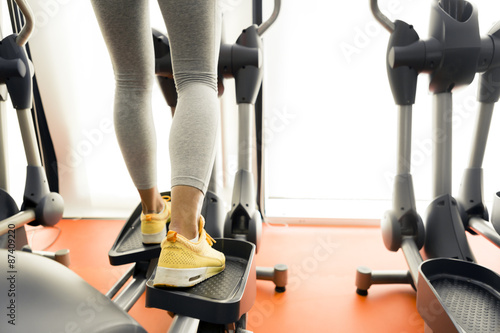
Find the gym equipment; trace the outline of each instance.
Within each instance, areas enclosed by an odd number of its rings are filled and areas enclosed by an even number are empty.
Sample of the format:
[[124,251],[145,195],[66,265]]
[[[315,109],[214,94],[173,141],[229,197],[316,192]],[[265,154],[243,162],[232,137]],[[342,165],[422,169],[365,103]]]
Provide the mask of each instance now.
[[[398,108],[398,165],[394,185],[392,210],[386,212],[381,222],[382,233],[385,246],[391,251],[398,251],[401,247],[410,271],[372,272],[368,267],[358,267],[356,278],[357,293],[366,296],[368,288],[373,284],[398,283],[410,284],[417,290],[417,308],[425,323],[425,332],[473,332],[500,331],[500,275],[477,264],[467,240],[465,231],[478,232],[498,245],[498,235],[487,220],[487,212],[482,200],[482,176],[481,165],[493,106],[500,94],[496,80],[500,63],[498,24],[484,37],[479,36],[477,9],[469,2],[462,0],[433,0],[431,7],[429,38],[422,41],[412,26],[399,20],[392,22],[380,11],[376,0],[371,0],[371,9],[376,18],[391,34],[387,51],[387,70],[392,93]],[[411,112],[415,99],[417,78],[420,73],[428,73],[430,77],[429,89],[433,94],[433,199],[427,210],[424,224],[416,209],[411,173]],[[470,84],[477,73],[482,73],[479,94],[480,109],[470,164],[465,173],[458,201],[451,196],[452,92],[454,88]],[[422,247],[427,260],[423,260],[419,251]]]
[[[20,32],[3,38],[0,47],[0,120],[2,124],[0,136],[2,142],[0,168],[2,182],[0,190],[0,205],[2,209],[0,213],[1,224],[0,229],[0,234],[6,234],[8,230],[17,230],[16,249],[20,249],[28,243],[22,240],[25,236],[24,225],[28,223],[34,224],[53,225],[59,221],[63,213],[63,199],[59,194],[50,192],[40,155],[35,128],[32,117],[31,109],[33,104],[32,93],[32,85],[33,71],[31,67],[31,63],[26,54],[24,47],[33,29],[31,22],[33,15],[24,1],[19,1],[18,5],[26,18],[26,24]],[[27,161],[26,182],[22,206],[20,211],[13,198],[8,194],[6,154],[6,114],[5,103],[8,94],[11,98],[13,106],[16,109]],[[0,247],[7,248],[9,238],[4,236],[0,241]]]
[[2,188],[0,192],[0,234],[2,238],[0,246],[0,269],[4,274],[4,278],[0,280],[0,289],[4,295],[0,300],[0,306],[7,311],[0,322],[0,331],[37,332],[63,332],[72,331],[95,332],[146,332],[136,321],[112,301],[100,293],[68,268],[45,256],[67,263],[67,250],[62,250],[53,254],[46,252],[34,254],[26,247],[27,241],[24,225],[31,223],[46,225],[54,225],[61,219],[63,211],[63,200],[59,194],[50,192],[41,160],[31,113],[32,103],[32,85],[33,69],[23,46],[28,40],[33,29],[33,14],[25,0],[15,0],[26,21],[22,30],[4,38],[0,44],[0,88],[2,99],[0,110],[2,129],[5,129],[5,101],[8,93],[18,114],[19,122],[28,164],[24,200],[20,211],[7,191],[7,179],[4,131],[1,138],[3,145],[1,154]]
[[[63,199],[58,193],[50,192],[49,183],[45,170],[42,165],[41,153],[37,139],[37,133],[40,133],[40,126],[34,127],[33,118],[36,114],[36,119],[40,121],[40,108],[33,106],[38,100],[33,98],[32,91],[36,86],[33,82],[34,73],[31,67],[31,63],[25,51],[27,40],[33,28],[31,23],[21,27],[20,22],[13,22],[13,30],[19,34],[6,37],[0,47],[0,145],[0,208],[0,220],[3,226],[0,232],[0,248],[6,248],[14,246],[16,250],[22,250],[33,253],[28,244],[24,225],[28,223],[32,225],[53,225],[57,223],[63,214]],[[7,159],[7,116],[6,101],[10,94],[12,102],[17,114],[27,161],[26,183],[23,198],[23,203],[20,211],[14,199],[9,193]],[[54,253],[43,251],[34,251],[36,253],[56,260],[66,265],[69,265],[69,250],[65,249]],[[15,17],[14,4],[11,0],[9,6],[11,17]],[[15,238],[15,245],[10,238],[6,233],[8,229]],[[20,4],[20,9],[30,15],[27,11],[30,8]]]
[[[235,44],[221,44],[219,59],[219,92],[223,92],[223,77],[234,77],[239,113],[239,170],[237,174],[233,191],[232,210],[227,214],[225,222],[223,201],[217,194],[215,175],[217,171],[213,172],[209,188],[205,198],[202,213],[206,219],[206,231],[217,239],[213,247],[226,254],[226,267],[223,272],[191,288],[157,288],[153,286],[154,272],[161,249],[159,245],[146,245],[141,242],[140,223],[141,204],[137,206],[125,225],[109,253],[110,263],[116,265],[135,262],[137,268],[142,267],[138,273],[133,267],[121,280],[127,280],[130,276],[134,276],[131,289],[142,291],[146,280],[146,306],[164,309],[176,315],[169,332],[194,332],[198,331],[223,332],[227,331],[246,332],[246,314],[252,306],[255,299],[257,278],[274,281],[277,291],[284,292],[287,281],[287,266],[278,264],[273,268],[256,267],[253,258],[260,242],[262,220],[255,203],[256,197],[253,187],[253,176],[251,172],[252,112],[262,80],[261,56],[262,50],[261,36],[277,18],[280,8],[281,0],[275,0],[274,12],[268,20],[259,26],[253,25],[244,30]],[[177,96],[173,79],[169,45],[167,36],[153,29],[153,37],[155,53],[155,69],[158,82],[164,96],[173,113],[177,102]],[[114,290],[121,288],[120,281]],[[161,195],[170,195],[168,191]]]

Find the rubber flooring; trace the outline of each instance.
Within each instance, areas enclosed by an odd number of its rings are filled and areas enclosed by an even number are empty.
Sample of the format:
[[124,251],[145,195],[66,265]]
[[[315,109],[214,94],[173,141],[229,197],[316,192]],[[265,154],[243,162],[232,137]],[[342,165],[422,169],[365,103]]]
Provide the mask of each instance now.
[[[410,285],[375,285],[370,288],[368,296],[364,297],[355,294],[355,274],[357,266],[364,265],[376,270],[395,270],[408,269],[401,251],[392,253],[384,247],[379,227],[295,226],[264,225],[261,246],[256,256],[256,266],[273,266],[278,263],[286,264],[289,269],[287,290],[283,293],[275,292],[273,283],[268,281],[257,281],[257,300],[248,315],[248,330],[258,333],[277,332],[324,332],[419,333],[424,332],[424,324],[416,309],[416,294]],[[110,266],[107,254],[125,221],[119,220],[62,220],[56,228],[28,229],[28,237],[33,248],[54,251],[65,248],[70,249],[71,263],[69,267],[102,293],[106,293],[120,276],[127,270],[128,266]],[[144,294],[128,313],[151,333],[167,332],[172,319],[165,311],[146,307]],[[468,235],[470,243],[479,263],[496,271],[500,272],[500,249],[479,236]]]

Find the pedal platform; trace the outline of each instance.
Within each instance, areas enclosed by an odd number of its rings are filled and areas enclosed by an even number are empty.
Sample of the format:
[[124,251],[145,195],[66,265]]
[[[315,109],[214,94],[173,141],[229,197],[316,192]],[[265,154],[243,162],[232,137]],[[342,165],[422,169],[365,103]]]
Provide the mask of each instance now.
[[198,318],[202,321],[218,324],[227,324],[237,322],[243,315],[249,311],[255,301],[256,293],[256,270],[254,261],[255,245],[246,241],[230,239],[217,239],[214,248],[224,253],[226,257],[226,267],[224,271],[192,287],[186,288],[155,288],[153,285],[156,269],[146,284],[146,307],[152,307],[166,310],[178,315]]
[[[148,261],[152,259],[158,258],[161,250],[160,244],[147,245],[142,243],[141,224],[140,217],[142,210],[141,204],[139,204],[129,218],[120,232],[108,254],[109,260],[111,265],[120,265],[142,261]],[[161,196],[170,196],[170,192],[162,192]]]
[[471,262],[444,258],[426,260],[420,267],[417,291],[417,309],[429,328],[434,332],[500,332],[500,275],[484,267]]

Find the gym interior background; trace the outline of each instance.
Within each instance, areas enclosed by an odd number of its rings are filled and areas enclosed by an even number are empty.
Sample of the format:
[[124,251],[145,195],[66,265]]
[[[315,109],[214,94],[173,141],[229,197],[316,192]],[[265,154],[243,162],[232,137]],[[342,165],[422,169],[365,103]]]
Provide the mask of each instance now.
[[[384,64],[388,34],[374,19],[366,0],[337,2],[316,0],[305,1],[289,0],[283,2],[279,18],[264,38],[264,58],[265,70],[263,86],[265,182],[264,193],[266,221],[275,224],[377,226],[382,213],[391,206],[392,182],[396,167],[396,109],[391,95]],[[126,219],[138,203],[138,197],[124,165],[112,128],[113,76],[110,62],[90,5],[87,1],[50,0],[31,0],[30,4],[38,22],[30,44],[36,75],[58,160],[60,192],[65,200],[65,219]],[[428,92],[428,78],[422,74],[418,82],[417,99],[414,109],[412,171],[418,208],[422,211],[431,200],[431,96]],[[476,82],[454,94],[453,190],[457,190],[468,156],[476,111]],[[223,124],[218,161],[223,170],[219,178],[225,198],[229,202],[237,157],[237,111],[232,80],[226,80],[221,105]],[[429,6],[424,1],[406,0],[381,0],[378,5],[393,19],[399,19],[413,24],[421,37],[427,37]],[[160,190],[170,189],[170,174],[168,156],[168,133],[170,114],[159,89],[154,90],[154,114],[157,121]],[[25,180],[25,158],[14,112],[9,112],[10,191],[20,206]],[[252,23],[251,0],[220,0],[224,10],[223,40],[233,43],[242,29]],[[491,130],[484,164],[484,194],[488,205],[500,186],[500,157],[495,153],[500,147],[500,131]],[[500,4],[492,1],[474,0],[479,10],[481,34],[485,34],[500,18]],[[152,25],[161,31],[165,30],[155,2],[151,1]],[[6,8],[2,2],[2,34],[7,35],[11,29]],[[264,18],[272,11],[272,1],[264,1]],[[500,127],[500,118],[494,115],[491,128]],[[387,252],[377,238],[381,252]],[[348,278],[354,280],[354,270]]]
[[[288,1],[283,4],[279,18],[264,39],[265,76],[263,85],[265,182],[265,214],[275,222],[325,224],[365,223],[375,224],[390,202],[395,165],[396,111],[386,76],[384,61],[388,34],[374,19],[367,4],[354,1],[344,3],[340,9],[336,3],[316,1]],[[86,2],[58,0],[30,1],[38,23],[30,44],[37,77],[58,161],[61,193],[65,200],[65,217],[126,217],[137,202],[137,196],[127,173],[114,136],[112,121],[113,77],[111,66],[90,5]],[[428,80],[423,74],[419,79],[414,115],[412,167],[417,203],[423,207],[431,200],[431,96],[427,90]],[[462,170],[466,164],[476,109],[476,82],[455,94],[453,173],[454,189],[458,188]],[[234,85],[231,79],[225,82],[225,93],[221,100],[223,128],[219,161],[224,170],[218,179],[229,196],[237,158],[237,110],[234,98]],[[159,89],[154,90],[154,111],[159,138],[159,188],[169,189],[168,133],[170,114]],[[380,7],[390,16],[412,23],[421,36],[427,36],[429,7],[419,1],[388,0],[380,2]],[[240,32],[252,22],[251,1],[221,0],[224,11],[224,41],[234,42]],[[11,190],[14,198],[22,198],[24,183],[24,156],[14,113],[8,113],[12,119],[10,145]],[[491,131],[484,164],[485,182],[485,199],[490,202],[500,183],[500,175],[495,171],[500,162],[495,152],[500,144],[499,131]],[[496,21],[499,4],[478,0],[481,33],[486,33]],[[166,31],[154,0],[151,4],[152,25],[162,31]],[[6,8],[2,8],[4,34],[11,30]],[[273,1],[264,1],[264,18],[272,11]],[[492,129],[500,122],[497,117],[493,117]]]

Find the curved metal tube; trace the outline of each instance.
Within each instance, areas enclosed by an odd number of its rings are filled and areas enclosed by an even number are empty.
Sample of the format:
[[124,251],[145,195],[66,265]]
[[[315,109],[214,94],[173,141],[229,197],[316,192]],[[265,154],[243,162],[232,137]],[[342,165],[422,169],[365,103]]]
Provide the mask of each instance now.
[[34,29],[34,25],[35,19],[32,11],[26,0],[15,0],[15,1],[25,18],[25,24],[22,29],[18,35],[16,39],[16,43],[20,46],[24,46],[27,42],[31,35]]
[[370,0],[371,10],[373,14],[379,23],[387,30],[391,33],[395,30],[395,24],[386,16],[379,9],[377,0]]
[[274,3],[274,8],[273,12],[268,20],[264,22],[258,27],[257,31],[260,37],[261,36],[262,36],[267,29],[275,22],[279,14],[281,5],[281,0],[275,0]]

